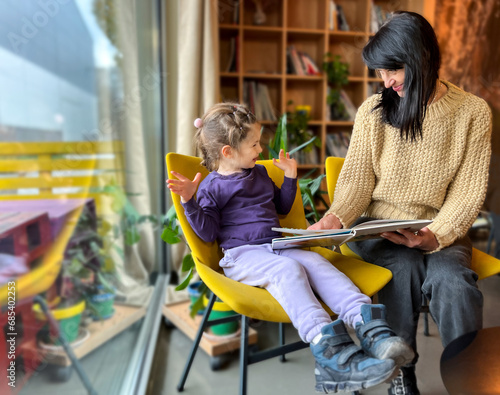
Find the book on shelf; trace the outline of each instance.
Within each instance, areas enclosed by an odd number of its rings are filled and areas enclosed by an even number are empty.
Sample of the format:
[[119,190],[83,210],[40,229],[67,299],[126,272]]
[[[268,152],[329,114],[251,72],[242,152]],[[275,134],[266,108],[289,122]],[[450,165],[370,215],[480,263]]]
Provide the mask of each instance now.
[[[295,158],[299,164],[313,164],[317,165],[320,162],[317,147],[316,148],[313,144],[308,150],[304,149],[298,151],[293,154],[293,158]],[[289,151],[290,151],[295,148],[296,148],[296,145],[290,145],[289,147]]]
[[258,120],[275,121],[277,120],[270,96],[268,87],[265,84],[254,81],[244,81],[244,86],[243,97],[244,101],[255,115]]
[[272,230],[293,235],[272,239],[272,248],[277,249],[298,248],[320,246],[339,246],[349,241],[359,241],[361,240],[380,237],[380,234],[386,232],[395,232],[400,229],[404,229],[412,232],[416,232],[433,222],[430,220],[372,220],[357,225],[349,229],[310,230],[304,229],[280,228],[272,228]]
[[334,1],[335,0],[329,0],[329,30],[337,30],[338,26],[337,21],[337,12],[336,5]]
[[309,54],[303,52],[297,51],[293,45],[287,47],[287,74],[306,75],[317,75],[321,73],[319,68]]
[[234,24],[238,24],[239,20],[239,0],[233,0],[235,1],[228,0],[218,1],[218,9],[219,17],[221,21],[227,21],[226,15],[230,15],[230,23]]
[[341,131],[339,132],[327,134],[326,139],[326,148],[328,156],[345,157],[347,153],[350,141],[351,133],[346,131]]
[[374,4],[372,0],[370,15],[370,29],[372,33],[376,33],[379,29],[385,22],[388,18],[390,14],[386,12],[378,5]]
[[349,117],[348,121],[354,121],[357,112],[357,108],[354,105],[349,96],[344,90],[340,90],[340,99],[344,106]]
[[230,41],[229,56],[226,68],[225,69],[226,72],[236,72],[237,70],[237,44],[238,38],[237,36],[235,37],[231,37]]
[[337,22],[338,30],[345,31],[349,31],[350,27],[348,23],[342,6],[340,5],[336,5]]

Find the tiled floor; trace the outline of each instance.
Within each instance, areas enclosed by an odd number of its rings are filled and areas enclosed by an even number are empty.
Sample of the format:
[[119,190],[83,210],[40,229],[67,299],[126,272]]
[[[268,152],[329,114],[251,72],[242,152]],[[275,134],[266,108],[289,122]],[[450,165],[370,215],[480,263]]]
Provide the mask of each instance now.
[[[288,361],[282,364],[277,358],[251,365],[248,372],[248,395],[280,394],[295,395],[314,394],[314,360],[308,348],[288,355]],[[178,394],[176,387],[192,342],[178,329],[170,329],[163,326],[159,338],[148,395],[169,395]],[[222,395],[238,393],[239,379],[239,364],[237,351],[229,355],[226,367],[214,372],[210,368],[210,359],[201,349],[196,356],[185,386],[184,394]],[[434,323],[430,320],[430,337],[423,336],[423,327],[421,318],[418,336],[418,343],[420,359],[416,369],[421,395],[447,395],[440,376],[439,361],[443,349]],[[484,327],[500,326],[500,276],[495,276],[481,281],[479,285],[485,297],[484,314]],[[277,328],[275,324],[266,323],[257,327],[259,334],[259,345],[262,349],[277,339]],[[388,384],[383,384],[361,392],[372,395],[387,394]],[[287,339],[297,338],[294,327],[287,327]]]

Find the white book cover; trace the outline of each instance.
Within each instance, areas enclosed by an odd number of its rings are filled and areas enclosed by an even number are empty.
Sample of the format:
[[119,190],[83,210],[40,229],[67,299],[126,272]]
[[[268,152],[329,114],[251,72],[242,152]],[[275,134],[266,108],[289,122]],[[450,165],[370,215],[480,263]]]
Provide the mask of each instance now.
[[380,234],[386,232],[394,232],[400,229],[404,229],[410,231],[415,232],[432,223],[432,220],[372,220],[357,225],[352,228],[348,229],[309,230],[305,229],[279,228],[272,228],[272,230],[279,232],[295,235],[272,239],[272,249],[296,248],[316,246],[325,246],[340,245],[348,241],[357,241],[370,238],[375,238],[380,237]]

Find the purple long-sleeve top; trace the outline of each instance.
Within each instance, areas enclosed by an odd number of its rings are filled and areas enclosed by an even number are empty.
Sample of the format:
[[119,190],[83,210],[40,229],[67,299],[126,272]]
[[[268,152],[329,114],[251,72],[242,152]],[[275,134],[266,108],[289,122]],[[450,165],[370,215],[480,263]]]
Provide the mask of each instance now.
[[222,248],[228,249],[247,244],[262,244],[271,242],[273,238],[281,237],[281,233],[275,232],[270,228],[280,226],[278,214],[287,214],[291,209],[296,195],[297,187],[296,178],[292,179],[285,177],[281,189],[277,187],[268,175],[264,166],[257,164],[254,168],[226,176],[213,171],[201,182],[197,192],[196,199],[193,198],[183,205],[187,219],[193,229],[200,238],[208,242],[217,240]]

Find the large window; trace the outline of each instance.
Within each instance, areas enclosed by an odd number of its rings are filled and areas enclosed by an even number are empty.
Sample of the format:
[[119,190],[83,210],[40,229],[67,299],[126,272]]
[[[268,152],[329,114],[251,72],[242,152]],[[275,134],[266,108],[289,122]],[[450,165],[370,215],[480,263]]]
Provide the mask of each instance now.
[[[69,393],[91,386],[99,393],[118,393],[134,361],[133,354],[154,294],[162,256],[158,233],[160,215],[163,209],[161,177],[162,157],[161,92],[163,80],[159,62],[158,0],[5,0],[0,2],[0,324],[0,370],[9,373],[0,375],[0,391],[11,388],[13,393]],[[68,355],[55,328],[59,329],[74,351],[76,362]]]

